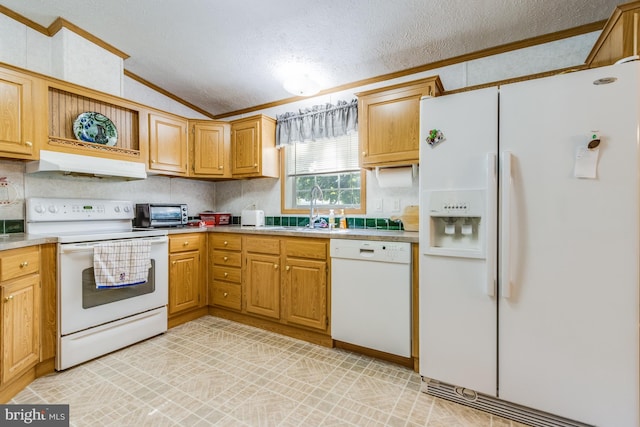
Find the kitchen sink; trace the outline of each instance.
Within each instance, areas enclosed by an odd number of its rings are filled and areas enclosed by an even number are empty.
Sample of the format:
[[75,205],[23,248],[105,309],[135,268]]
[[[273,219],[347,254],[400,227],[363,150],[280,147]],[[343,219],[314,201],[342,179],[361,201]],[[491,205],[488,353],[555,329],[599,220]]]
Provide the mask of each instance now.
[[327,233],[332,232],[330,233],[348,232],[348,229],[334,229],[330,231],[328,228],[313,228],[294,226],[266,226],[262,228],[265,230],[278,230],[294,232],[307,233]]

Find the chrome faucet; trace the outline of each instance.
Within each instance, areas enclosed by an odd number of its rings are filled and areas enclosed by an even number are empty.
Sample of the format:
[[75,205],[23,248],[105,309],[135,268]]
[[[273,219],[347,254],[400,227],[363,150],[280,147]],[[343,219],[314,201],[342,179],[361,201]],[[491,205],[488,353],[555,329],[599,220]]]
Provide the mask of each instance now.
[[316,184],[311,190],[310,212],[308,228],[314,228],[315,222],[321,218],[319,214],[314,215],[314,207],[316,204],[318,198],[323,198],[323,193],[320,187]]

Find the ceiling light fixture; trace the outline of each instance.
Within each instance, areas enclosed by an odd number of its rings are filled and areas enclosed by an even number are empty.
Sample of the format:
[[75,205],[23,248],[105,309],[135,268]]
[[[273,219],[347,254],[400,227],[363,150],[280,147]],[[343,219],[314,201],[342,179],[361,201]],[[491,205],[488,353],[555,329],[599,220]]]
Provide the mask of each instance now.
[[284,81],[283,86],[286,91],[294,95],[298,96],[307,97],[312,96],[320,92],[320,87],[318,83],[305,74],[304,76],[291,77]]

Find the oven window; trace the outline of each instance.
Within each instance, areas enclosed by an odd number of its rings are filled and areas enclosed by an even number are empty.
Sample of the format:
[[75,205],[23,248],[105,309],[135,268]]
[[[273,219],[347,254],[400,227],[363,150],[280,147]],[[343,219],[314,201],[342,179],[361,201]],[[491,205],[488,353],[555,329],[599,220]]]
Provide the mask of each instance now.
[[182,215],[180,206],[151,206],[150,208],[152,212],[150,216],[154,220],[164,221],[171,220],[180,220]]
[[151,267],[149,270],[148,281],[141,284],[118,288],[106,289],[97,289],[94,276],[94,271],[93,267],[83,270],[82,275],[82,306],[85,309],[126,299],[146,294],[153,293],[155,289],[155,260],[151,259]]

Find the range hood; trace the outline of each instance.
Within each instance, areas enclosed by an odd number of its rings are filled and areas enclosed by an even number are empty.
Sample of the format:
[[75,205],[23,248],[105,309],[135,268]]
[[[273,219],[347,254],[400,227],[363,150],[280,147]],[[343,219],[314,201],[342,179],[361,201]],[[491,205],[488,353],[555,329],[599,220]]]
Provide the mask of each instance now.
[[53,172],[57,172],[65,174],[75,174],[102,177],[115,177],[127,179],[144,179],[147,177],[145,164],[137,162],[109,159],[97,157],[57,152],[45,150],[40,150],[40,160],[28,162],[26,164],[26,173]]

